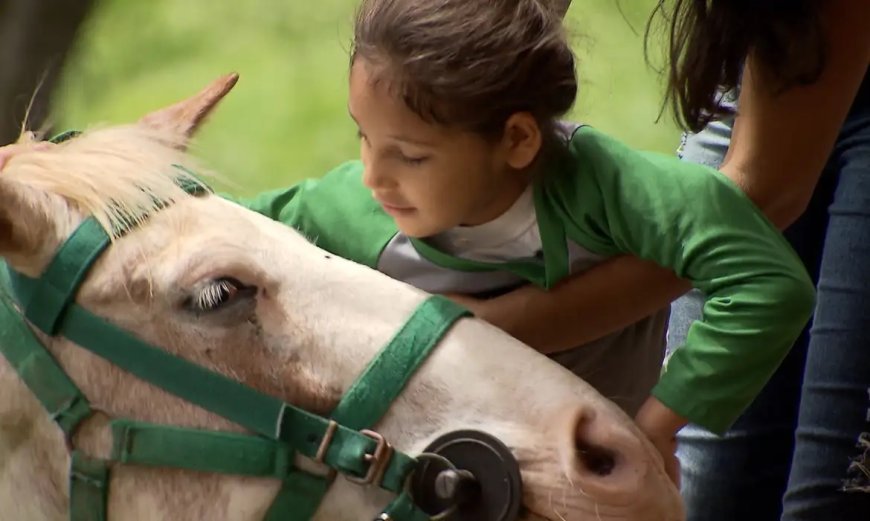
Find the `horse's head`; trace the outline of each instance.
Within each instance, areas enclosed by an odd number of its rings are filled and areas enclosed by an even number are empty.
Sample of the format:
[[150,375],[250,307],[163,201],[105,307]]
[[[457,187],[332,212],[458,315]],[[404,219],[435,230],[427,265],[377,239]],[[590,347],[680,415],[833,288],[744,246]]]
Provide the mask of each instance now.
[[[220,79],[195,97],[148,116],[133,125],[93,130],[49,147],[26,144],[0,171],[0,256],[24,278],[36,278],[55,268],[58,251],[87,219],[116,235],[90,266],[75,295],[76,306],[151,345],[284,402],[327,417],[372,360],[428,296],[366,267],[329,255],[292,230],[208,192],[192,195],[178,181],[197,169],[185,151],[187,139],[236,80],[231,76]],[[660,457],[624,413],[571,373],[496,329],[476,320],[460,320],[447,332],[373,427],[397,450],[414,457],[442,434],[463,429],[483,431],[502,441],[516,457],[524,479],[522,519],[579,520],[611,519],[672,521],[683,518],[677,490],[666,478]],[[8,363],[0,356],[0,503],[12,508],[11,519],[66,519],[69,497],[67,478],[70,446],[95,458],[113,455],[111,417],[190,428],[248,434],[253,429],[166,392],[73,343],[61,320],[57,335],[36,333],[94,409],[67,440]],[[113,468],[108,502],[110,519],[262,519],[282,483],[273,476],[244,476],[119,464]],[[372,520],[394,495],[375,486],[360,486],[338,476],[315,516],[316,520]],[[348,457],[348,429],[342,426],[337,433],[300,440],[322,450],[326,462]],[[386,375],[367,381],[372,395],[404,375]],[[322,468],[301,448],[296,461],[300,468],[317,473]],[[131,349],[124,343],[105,347],[112,353]],[[218,388],[198,389],[206,401]],[[264,441],[269,433],[255,432]]]

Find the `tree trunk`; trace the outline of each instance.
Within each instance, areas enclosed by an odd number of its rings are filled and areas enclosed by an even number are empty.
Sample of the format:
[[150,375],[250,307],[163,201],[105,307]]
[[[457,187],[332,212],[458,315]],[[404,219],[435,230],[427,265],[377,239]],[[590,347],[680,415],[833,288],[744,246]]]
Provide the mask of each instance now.
[[17,139],[26,115],[28,129],[41,129],[49,113],[51,96],[62,71],[63,65],[74,43],[79,29],[96,2],[92,0],[0,0],[0,145],[7,144]]

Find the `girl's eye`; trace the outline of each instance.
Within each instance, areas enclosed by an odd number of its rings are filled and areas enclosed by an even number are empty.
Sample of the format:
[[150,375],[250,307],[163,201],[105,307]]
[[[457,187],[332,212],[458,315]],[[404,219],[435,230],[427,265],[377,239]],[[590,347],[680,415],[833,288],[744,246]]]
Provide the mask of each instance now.
[[[385,153],[397,158],[404,163],[410,166],[418,166],[428,160],[428,156],[417,157],[409,156],[401,152],[399,148],[395,146],[391,146]],[[367,145],[368,145],[368,138],[358,129],[356,133],[358,139]]]
[[189,310],[198,313],[205,313],[217,311],[225,307],[230,305],[243,298],[249,298],[256,295],[257,288],[252,286],[246,286],[234,278],[224,277],[225,278],[214,279],[199,289],[190,297],[185,301],[184,306]]
[[400,153],[400,157],[402,161],[411,166],[419,166],[430,158],[425,156],[421,157],[413,157],[405,155]]

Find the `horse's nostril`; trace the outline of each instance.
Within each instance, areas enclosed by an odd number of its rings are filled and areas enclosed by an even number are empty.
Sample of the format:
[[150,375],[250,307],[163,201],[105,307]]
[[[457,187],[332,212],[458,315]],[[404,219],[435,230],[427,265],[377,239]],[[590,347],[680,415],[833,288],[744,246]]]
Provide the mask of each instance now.
[[564,431],[571,439],[562,438],[563,459],[570,481],[581,493],[598,501],[627,501],[640,491],[641,482],[646,473],[651,454],[630,426],[631,419],[616,409],[588,406],[576,408],[575,412],[569,419],[571,429]]
[[636,453],[635,447],[640,445],[632,438],[628,431],[622,428],[618,423],[621,419],[603,410],[586,408],[578,411],[573,421],[574,429],[572,442],[573,454],[572,466],[580,474],[592,479],[600,479],[605,478],[610,481],[622,473],[623,468],[630,460],[644,457]]
[[610,475],[613,471],[616,465],[616,456],[614,452],[603,447],[592,445],[579,439],[575,441],[577,453],[577,457],[582,467],[595,474],[602,477]]

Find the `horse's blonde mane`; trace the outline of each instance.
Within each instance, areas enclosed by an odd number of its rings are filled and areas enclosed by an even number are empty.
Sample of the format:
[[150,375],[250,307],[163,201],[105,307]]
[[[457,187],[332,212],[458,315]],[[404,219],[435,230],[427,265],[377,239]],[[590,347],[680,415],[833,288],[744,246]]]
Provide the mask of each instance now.
[[[189,196],[176,182],[181,179],[202,185],[200,181],[179,166],[195,172],[199,175],[201,171],[191,156],[184,152],[187,137],[138,125],[123,125],[90,130],[46,150],[31,150],[13,157],[2,172],[3,177],[35,189],[60,195],[86,215],[92,215],[112,236],[121,225],[140,224],[149,214],[163,206]],[[21,143],[33,142],[31,137],[22,136]]]

